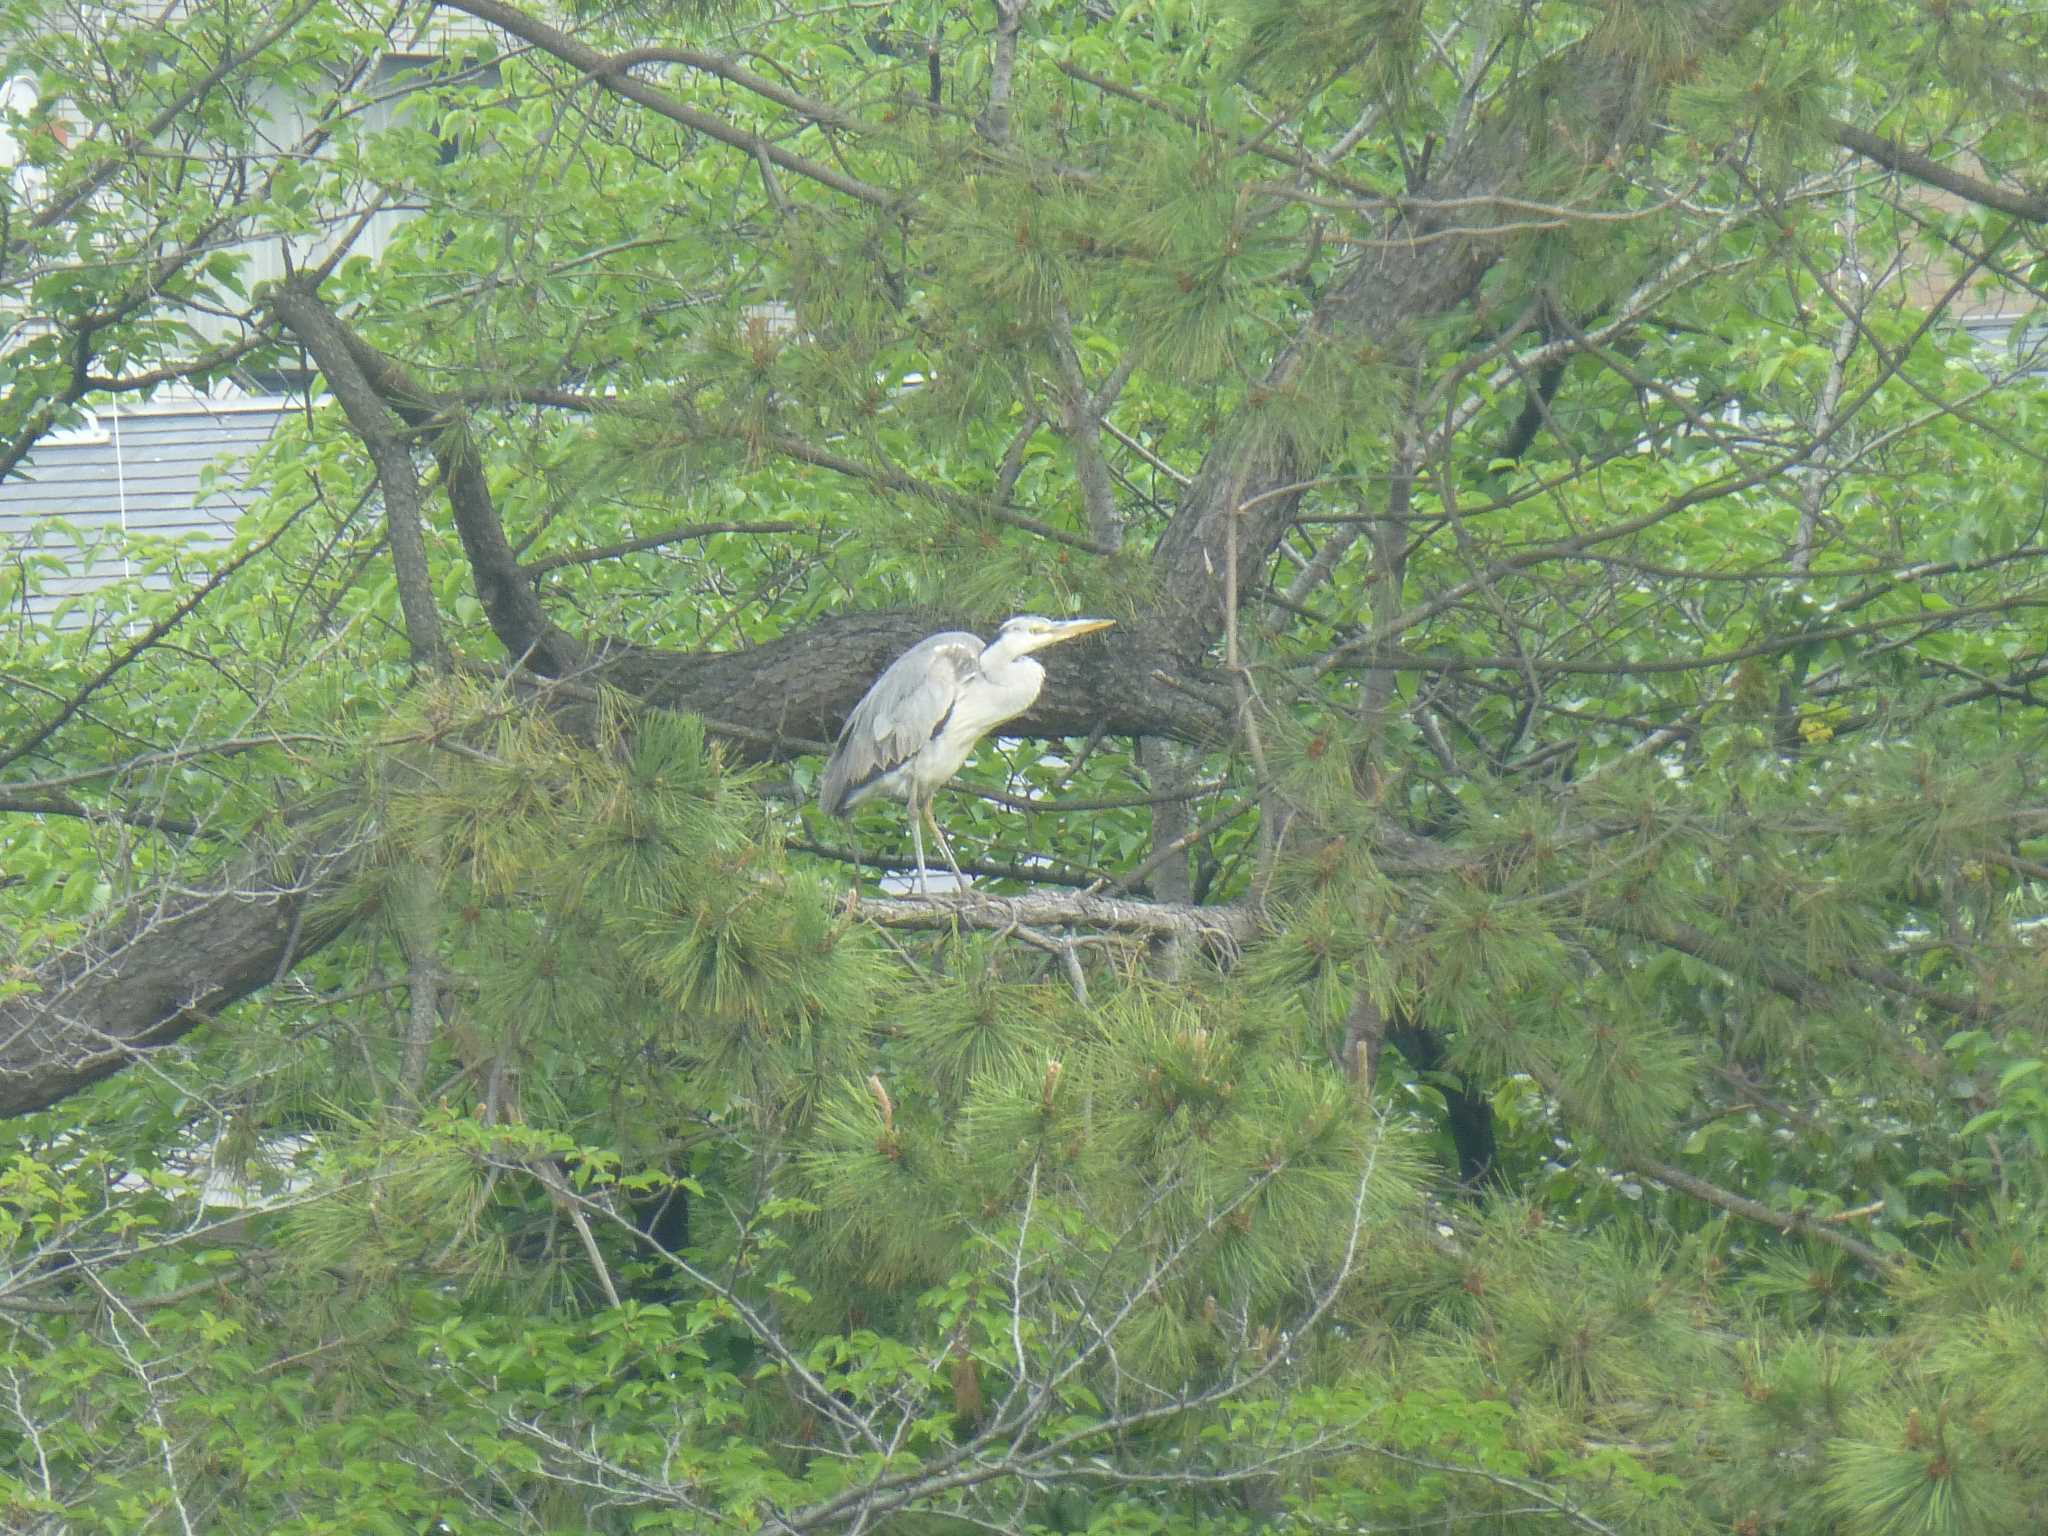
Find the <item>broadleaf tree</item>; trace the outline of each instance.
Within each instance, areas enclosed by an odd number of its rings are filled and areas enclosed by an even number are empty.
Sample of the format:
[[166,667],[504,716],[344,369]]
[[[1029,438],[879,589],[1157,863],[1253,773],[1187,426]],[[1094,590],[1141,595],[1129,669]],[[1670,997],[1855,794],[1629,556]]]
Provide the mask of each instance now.
[[[2012,6],[1625,0],[1607,7],[1178,0],[530,7],[503,0],[196,0],[172,9],[8,0],[0,468],[16,476],[86,412],[171,394],[269,389],[295,402],[265,448],[219,473],[247,508],[230,543],[130,542],[126,578],[51,605],[93,536],[51,523],[8,557],[0,719],[0,1510],[19,1531],[1492,1530],[1995,1533],[2048,1521],[2044,904],[2042,334],[2044,37]],[[824,745],[879,670],[923,634],[1034,611],[1118,621],[1050,659],[1047,690],[939,800],[971,887],[916,893],[899,809],[831,823],[811,803]]]

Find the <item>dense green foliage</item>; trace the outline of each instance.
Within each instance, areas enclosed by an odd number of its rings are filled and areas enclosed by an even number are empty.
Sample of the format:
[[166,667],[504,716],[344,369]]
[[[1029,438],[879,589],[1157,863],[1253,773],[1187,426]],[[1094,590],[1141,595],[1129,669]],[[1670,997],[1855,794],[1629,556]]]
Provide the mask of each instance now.
[[[130,544],[133,575],[32,623],[26,603],[82,559],[64,527],[1,565],[0,1087],[56,1019],[127,1069],[40,1096],[0,1134],[0,1528],[35,1532],[642,1531],[1205,1533],[1435,1529],[1984,1536],[2048,1527],[2048,968],[2034,942],[2048,887],[2040,681],[2048,678],[2048,389],[2026,315],[2043,291],[2044,42],[2038,14],[1993,4],[1527,6],[1307,0],[571,7],[532,16],[485,0],[194,0],[179,19],[6,0],[4,281],[32,315],[0,348],[0,462],[8,471],[91,404],[239,383],[304,401],[252,463],[232,545]],[[827,646],[840,615],[901,610],[987,626],[1012,611],[1114,615],[1125,650],[1052,664],[1055,709],[985,747],[938,813],[982,882],[953,912],[860,875],[860,857],[903,860],[900,813],[864,810],[853,834],[815,814],[814,715],[778,712],[777,640],[816,634],[816,711],[844,713],[876,657]],[[252,909],[302,879],[286,954],[211,1020],[153,994],[133,1019],[65,1012],[93,974],[146,968],[193,890],[241,881]],[[759,659],[709,708],[693,688],[707,657]]]

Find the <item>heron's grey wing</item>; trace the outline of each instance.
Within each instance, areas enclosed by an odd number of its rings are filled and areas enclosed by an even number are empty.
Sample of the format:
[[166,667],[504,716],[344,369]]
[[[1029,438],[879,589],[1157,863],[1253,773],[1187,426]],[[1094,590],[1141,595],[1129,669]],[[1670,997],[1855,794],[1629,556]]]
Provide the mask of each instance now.
[[821,780],[819,801],[830,814],[844,815],[884,776],[907,763],[944,725],[965,681],[978,674],[982,640],[967,632],[946,632],[928,638],[904,653],[884,671],[847,719]]

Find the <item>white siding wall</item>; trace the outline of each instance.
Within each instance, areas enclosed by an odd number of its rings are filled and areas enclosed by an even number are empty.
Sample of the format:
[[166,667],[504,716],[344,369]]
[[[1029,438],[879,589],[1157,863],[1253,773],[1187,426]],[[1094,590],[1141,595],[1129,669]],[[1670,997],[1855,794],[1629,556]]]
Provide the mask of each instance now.
[[[274,398],[228,402],[182,401],[97,409],[87,427],[45,440],[0,488],[0,584],[8,609],[0,621],[49,620],[63,603],[132,573],[140,541],[175,537],[204,545],[222,545],[231,537],[246,502],[232,474],[201,497],[200,476],[205,466],[248,455],[267,441],[290,402]],[[166,590],[173,584],[168,572],[148,575],[147,585]],[[90,621],[83,607],[61,621],[70,628]]]

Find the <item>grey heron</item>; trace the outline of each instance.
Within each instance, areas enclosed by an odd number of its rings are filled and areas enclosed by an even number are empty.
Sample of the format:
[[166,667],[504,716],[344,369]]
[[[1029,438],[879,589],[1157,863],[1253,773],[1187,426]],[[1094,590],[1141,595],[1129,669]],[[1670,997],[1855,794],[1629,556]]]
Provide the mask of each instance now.
[[928,823],[956,877],[959,866],[931,810],[933,794],[960,769],[985,733],[1025,712],[1041,692],[1046,672],[1029,653],[1108,628],[1113,619],[1055,620],[1026,614],[1008,619],[988,644],[969,632],[942,632],[920,642],[887,667],[847,718],[821,779],[819,801],[828,813],[843,817],[868,798],[884,793],[907,801],[921,893],[929,891],[921,827]]

